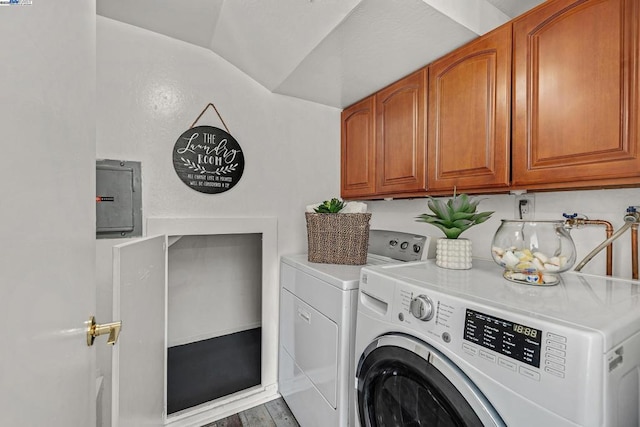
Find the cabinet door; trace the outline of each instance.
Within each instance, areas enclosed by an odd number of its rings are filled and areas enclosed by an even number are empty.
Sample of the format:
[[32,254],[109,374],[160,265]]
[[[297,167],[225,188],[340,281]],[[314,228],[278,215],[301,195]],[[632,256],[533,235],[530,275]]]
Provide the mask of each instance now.
[[375,107],[373,95],[343,110],[341,117],[341,194],[342,198],[354,198],[373,195],[375,191]]
[[423,69],[408,76],[380,91],[376,95],[376,134],[377,194],[400,193],[414,191],[422,191],[426,190],[425,152],[426,138],[425,134],[426,116],[426,86],[427,70]]
[[430,191],[451,190],[456,186],[458,190],[500,188],[509,186],[510,146],[511,66],[511,24],[501,27],[429,65],[428,183]]
[[640,159],[638,151],[639,41],[640,6],[638,0],[555,0],[514,21],[514,91],[513,186],[532,188],[567,188],[635,184],[640,183]]

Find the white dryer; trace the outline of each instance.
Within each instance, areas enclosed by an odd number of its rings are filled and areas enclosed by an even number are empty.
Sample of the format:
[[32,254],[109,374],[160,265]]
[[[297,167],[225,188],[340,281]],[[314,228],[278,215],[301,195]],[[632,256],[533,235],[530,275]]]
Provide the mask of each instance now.
[[[355,321],[360,273],[362,266],[310,263],[306,254],[282,256],[280,268],[281,296],[280,305],[280,335],[278,383],[279,391],[302,427],[336,427],[349,425],[349,417],[352,412],[354,366],[353,368]],[[367,265],[377,265],[419,260],[433,254],[430,238],[411,234],[381,230],[370,230]]]
[[388,266],[362,268],[358,306],[356,338],[356,425],[401,427],[422,425],[463,426],[567,427],[572,426],[637,427],[640,423],[640,282],[566,272],[558,286],[538,287],[513,283],[501,278],[502,271],[494,262],[475,259],[471,270],[449,270],[440,268],[430,261]]

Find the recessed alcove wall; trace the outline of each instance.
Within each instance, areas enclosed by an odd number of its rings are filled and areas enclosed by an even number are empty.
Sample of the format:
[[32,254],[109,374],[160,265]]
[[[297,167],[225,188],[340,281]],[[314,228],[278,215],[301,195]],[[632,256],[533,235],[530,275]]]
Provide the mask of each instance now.
[[200,235],[184,236],[179,239],[171,239],[168,254],[168,330],[167,343],[169,347],[186,344],[246,330],[261,326],[262,258],[262,235],[258,233]]
[[167,287],[167,348],[184,345],[261,327],[261,383],[257,386],[168,416],[168,424],[182,425],[199,417],[210,418],[214,413],[225,414],[234,406],[241,407],[248,401],[268,400],[276,395],[278,286],[277,273],[277,222],[275,218],[148,218],[146,232],[148,236],[165,234],[168,242]]

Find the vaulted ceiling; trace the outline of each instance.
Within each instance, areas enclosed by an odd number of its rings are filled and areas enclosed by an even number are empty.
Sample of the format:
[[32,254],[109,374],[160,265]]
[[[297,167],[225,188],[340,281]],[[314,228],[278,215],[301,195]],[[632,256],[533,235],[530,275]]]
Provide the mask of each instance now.
[[222,57],[272,92],[292,96],[335,107],[343,108],[423,66],[461,45],[493,29],[539,4],[545,0],[97,0],[97,13],[102,16],[133,25],[209,49]]

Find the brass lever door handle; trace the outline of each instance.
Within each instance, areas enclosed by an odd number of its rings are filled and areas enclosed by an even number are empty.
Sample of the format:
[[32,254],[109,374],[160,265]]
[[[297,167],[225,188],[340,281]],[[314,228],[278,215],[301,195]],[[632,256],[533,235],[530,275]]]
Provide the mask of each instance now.
[[89,325],[87,328],[87,345],[92,346],[94,342],[95,338],[101,335],[110,334],[107,340],[107,344],[113,345],[117,342],[122,326],[122,322],[120,321],[109,323],[101,324],[97,324],[94,316],[91,316],[89,320]]

